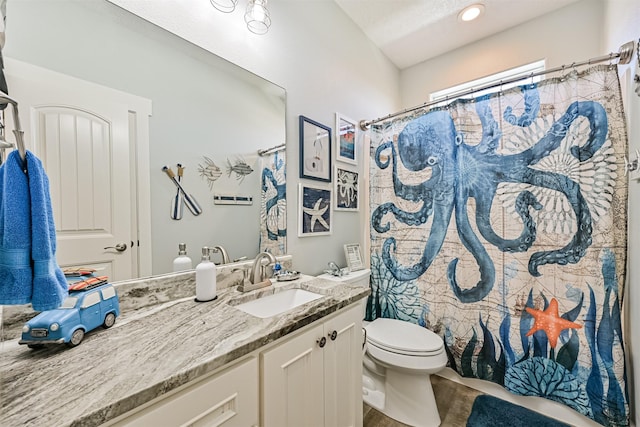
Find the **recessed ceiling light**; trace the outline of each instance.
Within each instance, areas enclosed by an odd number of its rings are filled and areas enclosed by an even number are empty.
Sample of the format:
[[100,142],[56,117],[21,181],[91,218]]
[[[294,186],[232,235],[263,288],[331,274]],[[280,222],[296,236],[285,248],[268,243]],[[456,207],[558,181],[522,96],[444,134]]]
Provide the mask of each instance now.
[[484,8],[485,8],[483,4],[473,4],[463,9],[458,15],[458,19],[465,22],[474,20],[480,16],[484,13]]

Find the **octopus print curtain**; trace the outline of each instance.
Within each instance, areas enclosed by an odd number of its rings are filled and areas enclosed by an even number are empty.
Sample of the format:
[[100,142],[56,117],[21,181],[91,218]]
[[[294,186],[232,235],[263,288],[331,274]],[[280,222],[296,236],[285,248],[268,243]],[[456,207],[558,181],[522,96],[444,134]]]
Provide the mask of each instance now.
[[442,335],[451,367],[464,376],[497,382],[515,394],[544,397],[565,404],[604,425],[628,425],[628,407],[620,313],[626,262],[627,187],[623,160],[628,145],[616,67],[605,66],[468,100],[459,100],[436,110],[373,127],[371,137],[371,244],[372,292],[367,309],[369,318],[390,317],[418,323]]
[[268,251],[275,255],[284,255],[286,251],[286,170],[285,154],[284,151],[279,151],[262,157],[261,186],[260,234],[260,251]]

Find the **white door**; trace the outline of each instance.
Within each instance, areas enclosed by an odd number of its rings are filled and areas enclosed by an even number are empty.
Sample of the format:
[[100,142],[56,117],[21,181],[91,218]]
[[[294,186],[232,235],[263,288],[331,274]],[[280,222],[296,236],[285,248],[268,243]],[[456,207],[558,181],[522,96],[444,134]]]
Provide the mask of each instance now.
[[270,350],[263,352],[261,356],[262,388],[262,427],[309,427],[324,426],[324,405],[323,352],[316,341],[323,337],[323,325],[321,324],[311,329],[290,339]]
[[[5,59],[5,71],[11,96],[17,100],[27,148],[42,160],[50,182],[50,189],[57,235],[57,259],[60,266],[83,266],[97,268],[100,275],[107,275],[113,281],[137,277],[139,273],[139,243],[138,226],[135,198],[139,190],[136,186],[135,148],[140,136],[148,135],[148,117],[151,111],[151,101],[18,61]],[[146,123],[146,131],[138,132],[137,127]],[[8,116],[5,121],[10,125],[12,121]]]
[[354,427],[362,425],[362,316],[362,309],[359,304],[340,314],[326,321],[324,331],[328,341],[324,349],[324,361],[325,383],[324,391],[325,413],[325,426],[340,427]]

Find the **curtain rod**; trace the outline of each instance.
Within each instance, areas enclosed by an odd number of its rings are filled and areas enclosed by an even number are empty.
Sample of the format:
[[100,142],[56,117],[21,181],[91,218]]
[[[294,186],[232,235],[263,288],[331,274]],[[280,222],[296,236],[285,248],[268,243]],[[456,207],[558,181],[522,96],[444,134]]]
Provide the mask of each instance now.
[[513,78],[496,83],[492,83],[476,88],[472,88],[457,95],[450,98],[448,97],[434,101],[429,101],[415,107],[410,108],[372,120],[359,120],[359,126],[361,130],[366,131],[373,124],[377,123],[424,108],[446,101],[453,100],[481,91],[546,74],[562,71],[568,68],[573,68],[585,65],[590,65],[607,61],[611,61],[616,58],[618,59],[618,64],[627,64],[632,60],[635,45],[635,41],[629,41],[621,46],[617,53],[612,52],[607,55],[605,55],[569,65],[564,65],[550,69]]
[[272,147],[270,148],[258,150],[258,155],[261,156],[262,156],[269,153],[279,151],[285,148],[286,148],[286,144],[283,143]]

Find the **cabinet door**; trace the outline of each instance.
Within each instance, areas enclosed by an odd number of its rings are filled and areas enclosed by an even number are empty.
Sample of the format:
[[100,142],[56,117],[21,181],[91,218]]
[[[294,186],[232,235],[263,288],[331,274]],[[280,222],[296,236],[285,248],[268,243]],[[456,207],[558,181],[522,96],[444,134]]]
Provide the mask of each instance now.
[[324,426],[323,377],[323,350],[316,341],[324,336],[322,323],[313,328],[284,342],[276,347],[261,354],[262,389],[262,427],[303,427]]
[[244,427],[258,425],[258,363],[256,358],[252,358],[220,373],[189,386],[112,425],[119,427],[129,426],[134,427],[156,426],[207,427],[221,426],[228,427]]
[[362,425],[362,344],[363,340],[362,329],[362,311],[360,307],[356,306],[326,321],[324,330],[328,341],[324,349],[325,393],[324,399],[325,405],[325,426],[338,427],[353,427]]

